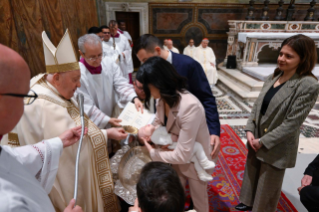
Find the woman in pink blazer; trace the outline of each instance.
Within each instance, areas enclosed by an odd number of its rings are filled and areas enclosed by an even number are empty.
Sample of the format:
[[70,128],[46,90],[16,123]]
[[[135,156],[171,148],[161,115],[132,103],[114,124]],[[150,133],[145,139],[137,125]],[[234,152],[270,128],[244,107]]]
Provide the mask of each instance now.
[[147,141],[145,144],[149,151],[153,161],[160,161],[170,163],[179,175],[182,184],[184,187],[187,179],[190,187],[190,193],[194,203],[194,207],[197,212],[209,212],[209,207],[207,189],[207,182],[200,181],[194,168],[194,164],[190,162],[195,141],[199,142],[204,148],[206,156],[210,158],[211,147],[210,142],[210,136],[206,122],[205,112],[203,106],[197,98],[186,90],[186,79],[180,76],[169,62],[159,57],[152,57],[145,62],[140,68],[137,75],[137,80],[143,84],[143,88],[146,95],[145,104],[148,108],[151,95],[158,100],[156,118],[154,122],[155,126],[161,125],[166,126],[167,131],[178,136],[177,147],[172,151],[163,151],[153,148]]

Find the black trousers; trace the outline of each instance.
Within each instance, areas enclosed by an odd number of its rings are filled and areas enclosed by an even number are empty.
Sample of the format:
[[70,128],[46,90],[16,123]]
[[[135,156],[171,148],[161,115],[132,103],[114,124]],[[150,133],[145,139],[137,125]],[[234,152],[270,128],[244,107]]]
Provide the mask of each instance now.
[[318,212],[319,210],[319,170],[316,170],[313,175],[312,184],[303,188],[300,192],[300,199],[302,203],[309,212]]

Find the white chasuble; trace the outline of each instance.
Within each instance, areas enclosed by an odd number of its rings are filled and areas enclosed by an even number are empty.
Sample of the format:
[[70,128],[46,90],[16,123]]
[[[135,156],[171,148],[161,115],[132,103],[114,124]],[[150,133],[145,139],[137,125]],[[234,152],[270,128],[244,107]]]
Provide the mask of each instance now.
[[55,179],[61,154],[63,149],[63,145],[60,138],[54,138],[31,145],[24,146],[22,147],[12,148],[8,146],[2,146],[2,150],[0,154],[0,211],[6,211],[11,212],[15,211],[19,212],[28,211],[42,211],[55,212],[54,208],[47,194],[51,191]]
[[101,67],[102,65],[102,70],[100,74],[92,74],[86,67],[83,63],[79,62],[81,73],[81,87],[77,89],[76,94],[81,93],[84,95],[84,111],[88,116],[100,129],[104,129],[110,127],[109,121],[112,115],[113,110],[116,104],[118,104],[120,108],[124,108],[124,106],[136,96],[137,96],[132,85],[128,83],[128,82],[120,73],[118,65],[113,62],[110,58],[106,57],[102,60]]
[[119,34],[115,37],[111,37],[108,43],[110,42],[113,48],[114,49],[118,50],[120,57],[119,65],[123,75],[128,81],[129,79],[129,74],[133,72],[134,68],[133,67],[132,53],[132,49],[128,40],[124,34],[118,33]]
[[168,49],[171,51],[178,54],[180,53],[178,49],[174,47],[171,48],[173,49]]
[[196,48],[193,44],[193,46],[189,46],[188,44],[187,48],[186,46],[183,52],[183,54],[191,57],[194,58],[195,54]]
[[[215,85],[218,79],[218,76],[216,68],[216,58],[212,48],[209,47],[203,48],[201,44],[200,46],[196,48],[196,50],[194,58],[196,60],[201,64],[204,71],[206,75],[210,85]],[[212,65],[213,63],[214,65],[214,66]]]
[[[104,212],[102,211],[113,212],[118,211],[117,199],[113,192],[114,186],[110,169],[107,147],[107,138],[106,131],[101,131],[86,115],[85,120],[88,133],[84,138],[82,145],[79,166],[79,177],[77,203],[85,211]],[[31,80],[31,89],[38,93],[38,98],[31,105],[25,106],[25,110],[23,115],[14,132],[17,132],[20,145],[33,144],[38,141],[58,136],[67,130],[74,127],[81,125],[79,112],[76,101],[73,98],[69,101],[61,97],[56,89],[51,85],[41,75]],[[56,178],[52,189],[49,196],[54,206],[56,211],[63,211],[73,197],[75,174],[75,166],[78,144],[78,143],[64,149],[62,153]],[[10,144],[10,139],[6,142]]]

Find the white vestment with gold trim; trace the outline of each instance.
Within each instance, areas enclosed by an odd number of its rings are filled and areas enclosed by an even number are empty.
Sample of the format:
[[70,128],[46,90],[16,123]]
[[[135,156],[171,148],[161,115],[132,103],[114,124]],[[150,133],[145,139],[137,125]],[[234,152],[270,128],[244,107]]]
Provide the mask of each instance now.
[[194,58],[195,54],[196,48],[193,44],[193,46],[189,46],[188,44],[188,46],[184,48],[183,54],[191,57]]
[[[31,89],[35,91],[39,97],[30,105],[25,106],[25,111],[20,121],[14,130],[18,135],[18,141],[2,141],[3,143],[24,145],[33,144],[38,141],[51,138],[58,136],[67,130],[74,127],[81,125],[79,112],[76,101],[72,98],[71,100],[67,100],[60,96],[57,90],[41,75],[31,79]],[[78,187],[77,204],[81,206],[84,211],[93,211],[100,212],[105,211],[110,212],[114,212],[118,211],[117,199],[113,192],[113,181],[110,169],[107,147],[107,138],[106,131],[99,129],[86,115],[85,120],[88,133],[84,138],[82,145],[79,166],[79,180]],[[59,166],[54,184],[49,196],[54,206],[56,211],[63,211],[73,197],[75,173],[75,166],[78,144],[78,143],[64,149],[60,159]]]
[[[202,66],[206,75],[210,85],[214,85],[217,83],[218,77],[217,71],[216,68],[216,58],[212,48],[209,47],[203,48],[201,44],[200,46],[196,48],[194,59],[198,61]],[[213,63],[214,65],[214,66],[212,65]]]

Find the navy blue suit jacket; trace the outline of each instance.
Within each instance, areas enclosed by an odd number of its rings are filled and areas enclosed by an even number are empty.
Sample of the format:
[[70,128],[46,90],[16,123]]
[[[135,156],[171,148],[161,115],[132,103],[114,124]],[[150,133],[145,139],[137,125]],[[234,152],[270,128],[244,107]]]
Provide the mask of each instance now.
[[197,61],[188,56],[171,52],[172,54],[172,64],[180,75],[187,78],[188,90],[199,99],[205,109],[206,116],[208,128],[211,135],[220,135],[220,127],[219,116],[216,103],[215,98],[212,93],[211,89],[206,76],[202,67]]

